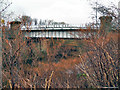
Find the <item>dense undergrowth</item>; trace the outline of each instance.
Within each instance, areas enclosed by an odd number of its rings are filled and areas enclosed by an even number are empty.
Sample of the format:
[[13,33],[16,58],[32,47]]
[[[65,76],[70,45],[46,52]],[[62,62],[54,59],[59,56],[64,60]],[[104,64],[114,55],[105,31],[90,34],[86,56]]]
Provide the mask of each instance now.
[[[19,87],[26,88],[78,88],[90,88],[111,87],[117,87],[118,85],[118,54],[118,34],[117,32],[113,32],[111,31],[104,36],[102,35],[98,37],[97,34],[90,39],[88,40],[85,39],[81,40],[56,40],[50,39],[52,40],[47,41],[47,48],[43,50],[42,51],[39,42],[32,41],[31,39],[28,44],[28,39],[24,39],[20,31],[17,35],[15,39],[10,40],[6,39],[3,32],[3,70],[2,68],[3,76],[3,88],[21,88]],[[4,27],[3,31],[6,29]]]

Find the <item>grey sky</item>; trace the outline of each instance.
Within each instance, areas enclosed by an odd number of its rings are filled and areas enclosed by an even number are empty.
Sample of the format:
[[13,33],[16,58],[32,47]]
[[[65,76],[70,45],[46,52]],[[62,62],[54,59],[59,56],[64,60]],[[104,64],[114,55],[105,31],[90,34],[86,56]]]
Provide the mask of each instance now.
[[[70,24],[83,24],[87,23],[91,21],[91,14],[95,13],[91,10],[90,2],[95,1],[95,0],[11,0],[13,3],[10,7],[11,10],[15,12],[16,16],[21,15],[28,15],[32,17],[32,18],[43,19],[53,19],[55,21],[63,21]],[[96,0],[97,1],[106,5],[108,5],[111,3],[109,2],[114,2],[115,5],[117,5],[118,0]]]

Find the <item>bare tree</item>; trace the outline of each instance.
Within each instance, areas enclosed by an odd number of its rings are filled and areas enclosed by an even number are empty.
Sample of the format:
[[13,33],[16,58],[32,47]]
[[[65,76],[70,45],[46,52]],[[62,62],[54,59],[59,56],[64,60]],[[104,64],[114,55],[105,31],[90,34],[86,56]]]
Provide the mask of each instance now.
[[23,15],[21,19],[21,20],[24,24],[25,25],[30,26],[32,22],[32,18],[29,16]]
[[8,1],[2,0],[0,0],[0,88],[2,88],[2,72],[1,67],[2,69],[1,65],[2,67],[2,24],[4,24],[4,20],[2,20],[6,17],[5,10],[13,3],[8,3]]

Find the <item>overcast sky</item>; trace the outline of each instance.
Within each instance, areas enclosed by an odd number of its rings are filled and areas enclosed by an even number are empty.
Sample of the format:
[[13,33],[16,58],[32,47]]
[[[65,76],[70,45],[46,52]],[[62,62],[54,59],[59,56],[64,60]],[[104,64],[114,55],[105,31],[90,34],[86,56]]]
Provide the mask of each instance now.
[[[21,15],[28,15],[32,17],[32,18],[43,19],[51,19],[49,20],[54,19],[52,20],[57,21],[59,22],[63,21],[70,24],[84,24],[88,22],[91,22],[91,19],[92,15],[90,14],[94,14],[93,10],[91,8],[90,3],[95,0],[9,0],[12,1],[12,5],[10,6],[10,10],[14,12],[15,12],[16,16]],[[112,2],[116,5],[119,0],[96,0],[97,1],[106,5],[109,5],[111,1]]]

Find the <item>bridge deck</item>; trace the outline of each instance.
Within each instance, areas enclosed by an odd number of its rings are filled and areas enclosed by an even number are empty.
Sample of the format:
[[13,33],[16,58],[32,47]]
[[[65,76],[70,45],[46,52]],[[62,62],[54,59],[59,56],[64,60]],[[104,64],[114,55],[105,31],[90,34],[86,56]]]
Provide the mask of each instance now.
[[35,29],[33,30],[29,29],[31,30],[23,29],[21,30],[25,33],[25,37],[38,38],[55,38],[53,39],[57,38],[70,39],[78,39],[89,38],[93,35],[95,35],[98,30],[92,29],[84,29],[76,28],[78,29],[73,28],[69,29],[71,28],[66,29],[62,28],[64,29],[59,28],[55,29],[54,27],[54,29],[48,28],[50,29],[46,28],[48,29]]

